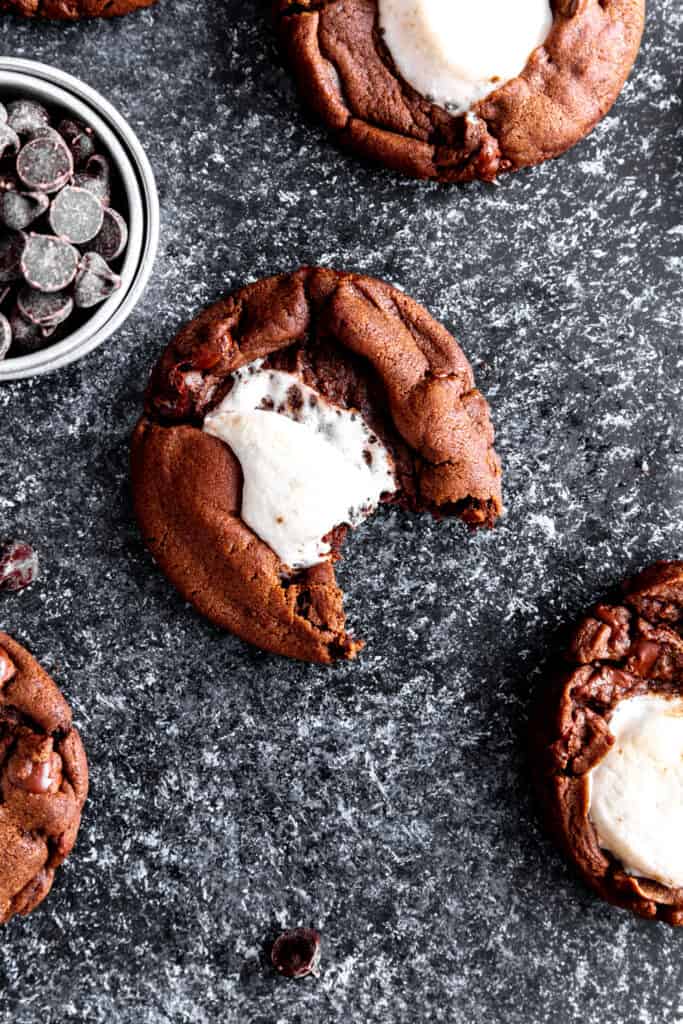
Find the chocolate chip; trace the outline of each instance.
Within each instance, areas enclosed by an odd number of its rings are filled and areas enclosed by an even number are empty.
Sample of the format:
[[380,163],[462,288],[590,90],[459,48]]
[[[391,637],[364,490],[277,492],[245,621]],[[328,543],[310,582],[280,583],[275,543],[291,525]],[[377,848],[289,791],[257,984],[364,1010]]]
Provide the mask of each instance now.
[[12,336],[13,347],[21,354],[31,354],[46,347],[50,342],[40,327],[25,320],[16,307],[12,312],[9,319]]
[[[58,754],[51,752],[47,758],[42,760],[37,757],[26,756],[22,753],[20,740],[18,748],[7,763],[6,780],[9,785],[35,795],[41,795],[50,792],[57,792],[61,783],[61,776],[62,761]],[[53,740],[50,738],[41,742],[51,748]]]
[[50,204],[49,198],[44,193],[32,192],[27,193],[12,190],[0,192],[0,221],[8,228],[18,231],[27,227],[47,210]]
[[12,342],[12,332],[9,321],[4,315],[0,313],[0,361],[6,357]]
[[11,591],[18,591],[30,585],[38,575],[38,558],[36,553],[30,545],[22,541],[8,541],[0,545],[0,590]]
[[19,279],[21,275],[21,258],[26,242],[26,235],[22,232],[5,231],[0,231],[0,283],[4,284]]
[[27,141],[32,141],[39,138],[52,140],[66,145],[65,141],[57,131],[52,127],[48,125],[43,125],[31,132],[27,137]]
[[19,99],[7,104],[7,123],[18,135],[29,135],[41,127],[49,125],[50,119],[47,110],[40,104],[31,100]]
[[0,122],[0,159],[16,155],[19,152],[21,143],[19,137],[10,126],[4,123]]
[[103,207],[100,201],[88,191],[79,187],[67,186],[53,199],[49,216],[49,222],[54,234],[76,244],[84,244],[93,240],[99,233],[103,225]]
[[128,239],[128,229],[124,218],[116,211],[107,207],[104,211],[102,228],[92,244],[91,249],[100,255],[106,260],[111,261],[121,256],[126,247]]
[[65,240],[51,236],[32,233],[28,238],[24,247],[21,263],[21,272],[27,284],[40,291],[50,293],[61,291],[74,280],[79,264],[79,255],[77,250]]
[[17,190],[21,187],[17,176],[11,171],[6,171],[0,175],[0,192]]
[[66,142],[72,154],[75,166],[78,167],[83,164],[95,154],[95,146],[92,129],[78,122],[66,119],[60,122],[57,129]]
[[94,252],[88,252],[82,259],[78,272],[74,289],[74,298],[77,308],[89,308],[102,302],[121,287],[121,278],[113,272],[104,259],[98,254]]
[[67,184],[73,173],[73,159],[69,150],[63,140],[39,135],[29,141],[21,150],[17,158],[16,167],[19,176],[30,191],[56,192]]
[[111,197],[111,174],[109,162],[105,157],[98,154],[88,160],[83,171],[74,176],[73,184],[78,187],[87,189],[105,205],[109,204]]
[[110,162],[106,157],[101,154],[96,154],[88,160],[84,170],[88,175],[102,179],[109,184],[111,180],[111,167]]
[[65,321],[73,310],[74,306],[73,298],[64,292],[59,292],[48,294],[36,290],[27,286],[22,288],[17,297],[17,309],[26,321],[42,327],[55,327]]
[[111,198],[109,185],[106,180],[83,172],[73,176],[73,186],[89,191],[92,194],[106,207],[109,203]]
[[300,978],[310,974],[317,975],[320,958],[320,935],[315,929],[305,928],[297,928],[284,932],[274,943],[271,953],[271,959],[274,966],[280,973],[288,977]]

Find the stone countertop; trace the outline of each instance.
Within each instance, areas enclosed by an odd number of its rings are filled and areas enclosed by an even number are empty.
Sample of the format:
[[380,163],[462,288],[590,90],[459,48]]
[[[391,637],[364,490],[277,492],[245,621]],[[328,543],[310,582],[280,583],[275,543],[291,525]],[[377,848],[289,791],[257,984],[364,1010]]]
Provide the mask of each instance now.
[[[92,763],[92,790],[79,843],[47,902],[29,920],[15,919],[0,935],[0,1020],[15,1024],[205,1024],[326,1024],[654,1022],[681,1020],[682,934],[600,904],[565,865],[538,826],[525,759],[525,720],[546,659],[561,641],[561,627],[626,575],[661,557],[682,556],[681,103],[677,96],[683,23],[679,0],[653,2],[637,67],[615,108],[588,139],[559,161],[486,185],[450,189],[402,180],[341,154],[300,106],[278,59],[265,0],[162,0],[157,8],[117,22],[63,26],[0,19],[1,52],[53,63],[102,90],[134,124],[158,174],[163,220],[160,256],[146,297],[117,337],[86,360],[52,376],[0,388],[2,533],[30,538],[43,556],[43,577],[29,592],[2,600],[2,623],[50,668],[72,702]],[[128,443],[149,369],[173,331],[203,305],[247,281],[307,262],[361,270],[398,284],[454,329],[492,406],[505,470],[506,517],[494,531],[469,535],[461,525],[382,511],[350,538],[341,570],[350,617],[368,646],[357,662],[326,670],[266,656],[205,623],[182,602],[151,562],[132,520],[127,467]],[[322,976],[297,983],[274,977],[264,961],[263,945],[284,925],[313,924],[323,932]]]

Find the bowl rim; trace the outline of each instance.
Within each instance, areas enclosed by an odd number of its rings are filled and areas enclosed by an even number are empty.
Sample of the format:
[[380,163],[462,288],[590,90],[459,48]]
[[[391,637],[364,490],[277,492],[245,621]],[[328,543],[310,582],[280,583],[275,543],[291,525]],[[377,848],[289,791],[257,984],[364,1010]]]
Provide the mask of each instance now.
[[[142,145],[130,125],[114,106],[93,88],[75,77],[49,65],[27,59],[0,56],[0,75],[4,88],[21,89],[23,84],[38,91],[52,88],[55,92],[55,104],[73,112],[87,121],[91,118],[95,131],[100,132],[120,175],[129,204],[131,227],[130,249],[121,272],[125,285],[101,306],[88,321],[61,341],[36,353],[0,361],[0,382],[19,379],[51,372],[82,358],[106,341],[123,323],[132,312],[149,280],[158,248],[160,232],[159,200],[153,171]],[[136,211],[141,220],[139,224],[133,223]]]
[[60,341],[35,353],[10,358],[3,364],[11,369],[20,370],[40,365],[48,351],[54,360],[75,349],[98,332],[124,300],[135,278],[142,253],[144,216],[142,200],[134,170],[120,142],[102,118],[90,107],[61,88],[51,85],[47,96],[48,86],[33,76],[23,75],[18,78],[15,73],[5,72],[0,65],[0,90],[25,92],[28,97],[34,95],[43,102],[53,101],[53,105],[81,120],[85,119],[94,130],[121,178],[128,208],[129,238],[123,266],[121,270],[122,287],[95,309],[85,322]]

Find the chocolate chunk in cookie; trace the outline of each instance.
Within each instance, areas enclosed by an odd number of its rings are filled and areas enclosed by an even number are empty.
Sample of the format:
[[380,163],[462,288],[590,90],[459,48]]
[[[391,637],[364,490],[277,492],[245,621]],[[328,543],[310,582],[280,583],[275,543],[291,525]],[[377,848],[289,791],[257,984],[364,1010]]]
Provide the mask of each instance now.
[[57,867],[64,861],[74,846],[88,789],[88,773],[86,757],[78,732],[73,728],[69,706],[55,684],[28,652],[4,633],[0,633],[0,838],[0,923],[5,923],[16,914],[29,914],[49,893]]
[[142,532],[160,567],[186,598],[214,623],[267,650],[318,663],[353,657],[361,645],[346,633],[342,597],[332,569],[347,529],[360,523],[381,502],[391,501],[411,510],[458,516],[472,526],[492,526],[501,511],[500,471],[487,404],[475,386],[471,368],[453,337],[420,306],[394,287],[370,278],[325,269],[307,268],[248,286],[208,309],[181,331],[157,364],[148,389],[146,409],[133,438],[132,465],[136,511]]
[[495,179],[499,173],[536,164],[559,155],[585,136],[614,104],[635,60],[643,31],[645,0],[480,0],[472,4],[409,0],[275,0],[275,11],[280,37],[303,97],[324,120],[341,144],[392,169],[417,177],[452,182]]
[[543,807],[551,830],[586,882],[604,899],[646,918],[658,918],[676,926],[683,925],[683,562],[659,562],[628,582],[615,603],[599,604],[575,629],[568,656],[571,667],[545,695],[533,731]]

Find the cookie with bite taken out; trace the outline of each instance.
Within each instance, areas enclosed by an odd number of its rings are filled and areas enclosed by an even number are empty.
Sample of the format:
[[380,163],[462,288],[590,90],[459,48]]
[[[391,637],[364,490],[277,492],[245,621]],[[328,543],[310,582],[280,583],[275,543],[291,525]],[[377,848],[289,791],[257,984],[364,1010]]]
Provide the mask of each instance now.
[[166,576],[209,620],[266,650],[309,661],[326,663],[354,656],[362,645],[346,632],[342,596],[333,571],[346,530],[359,525],[381,502],[394,502],[410,510],[459,517],[472,527],[493,525],[501,511],[501,475],[487,403],[475,385],[472,369],[454,338],[419,305],[393,286],[364,276],[319,268],[305,268],[251,284],[204,311],[181,331],[162,356],[151,377],[145,407],[132,441],[132,475],[136,514],[146,543]]

